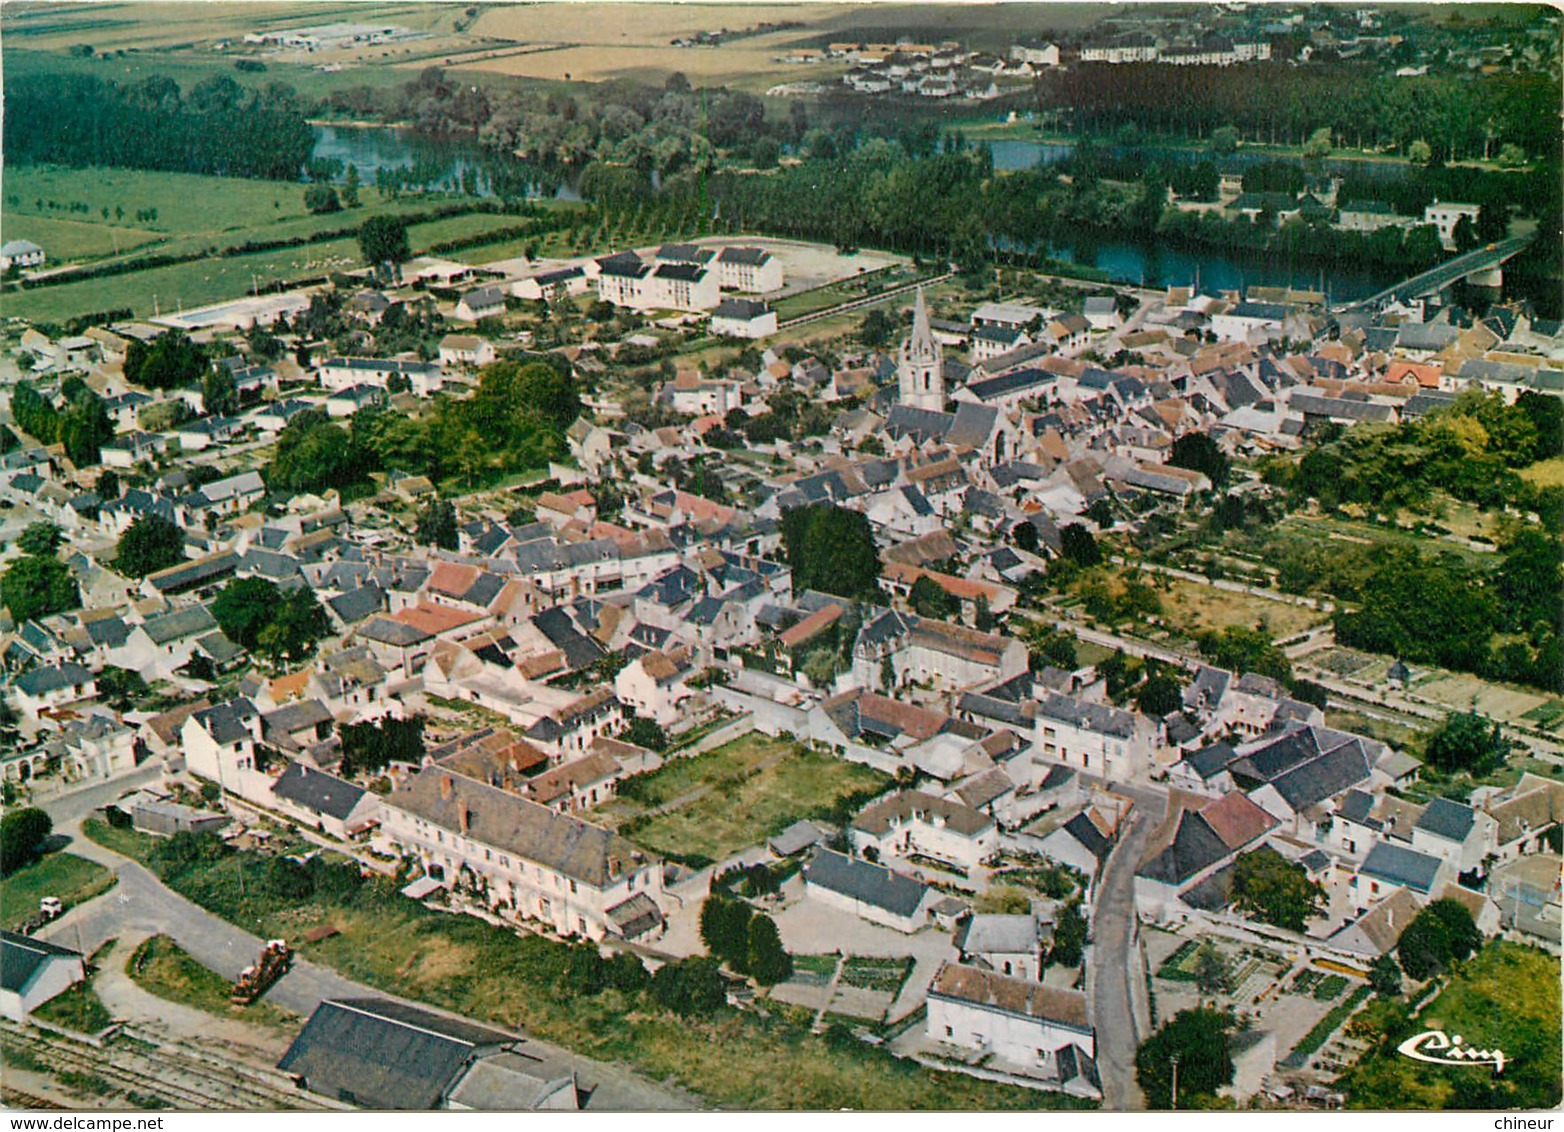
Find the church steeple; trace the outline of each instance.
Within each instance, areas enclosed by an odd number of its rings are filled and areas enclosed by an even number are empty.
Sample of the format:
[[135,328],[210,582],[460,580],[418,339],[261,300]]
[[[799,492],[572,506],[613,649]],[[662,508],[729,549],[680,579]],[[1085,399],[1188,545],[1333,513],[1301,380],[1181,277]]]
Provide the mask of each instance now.
[[902,404],[943,412],[945,402],[941,350],[931,331],[923,290],[920,285],[916,293],[911,336],[902,346],[898,367],[899,399]]

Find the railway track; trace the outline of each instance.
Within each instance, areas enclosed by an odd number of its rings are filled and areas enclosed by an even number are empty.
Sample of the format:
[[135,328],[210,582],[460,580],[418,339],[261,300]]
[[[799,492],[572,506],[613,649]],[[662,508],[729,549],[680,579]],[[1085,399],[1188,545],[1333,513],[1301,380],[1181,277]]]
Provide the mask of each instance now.
[[8,1107],[27,1110],[62,1110],[65,1106],[54,1101],[8,1086],[0,1086],[0,1103]]
[[120,1091],[158,1097],[177,1109],[201,1111],[241,1111],[322,1108],[309,1094],[262,1082],[254,1073],[218,1058],[196,1058],[142,1045],[121,1044],[100,1049],[47,1034],[30,1034],[9,1026],[0,1031],[0,1045],[27,1052],[56,1072],[75,1072],[94,1077]]

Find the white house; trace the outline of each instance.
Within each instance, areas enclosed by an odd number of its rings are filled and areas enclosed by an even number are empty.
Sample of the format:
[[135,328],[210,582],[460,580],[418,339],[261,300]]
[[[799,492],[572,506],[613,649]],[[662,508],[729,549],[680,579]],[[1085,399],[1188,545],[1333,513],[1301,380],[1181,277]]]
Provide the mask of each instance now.
[[867,807],[849,826],[848,837],[852,849],[860,855],[883,860],[921,856],[953,865],[969,874],[998,849],[998,828],[990,817],[954,799],[940,798],[915,789],[896,793]]
[[1010,50],[1010,58],[1017,62],[1029,64],[1033,66],[1058,66],[1060,62],[1060,50],[1057,44],[1028,42],[1013,44]]
[[1425,207],[1423,223],[1435,225],[1442,244],[1447,251],[1455,249],[1454,230],[1462,218],[1467,218],[1475,225],[1481,208],[1477,204],[1449,202],[1436,200]]
[[926,1032],[930,1039],[960,1048],[990,1054],[1000,1063],[1056,1082],[1059,1087],[1095,1095],[1101,1092],[1095,1065],[1095,1037],[1084,992],[1059,988],[966,965],[947,962],[940,966],[928,990]]
[[1036,915],[1028,912],[1020,914],[974,914],[957,929],[954,942],[963,963],[983,967],[996,973],[1034,981],[1042,980],[1047,940]]
[[590,279],[586,270],[580,264],[546,271],[510,282],[510,292],[513,297],[536,301],[555,301],[562,298],[586,294],[590,287]]
[[40,267],[45,261],[45,252],[41,247],[27,240],[13,240],[0,245],[0,271],[9,270],[13,267]]
[[439,360],[443,366],[457,366],[480,367],[496,360],[497,354],[493,344],[487,339],[477,335],[450,334],[441,339],[438,349]]
[[[365,385],[389,391],[393,381],[405,381],[409,391],[420,397],[427,397],[440,390],[443,384],[443,376],[440,365],[413,360],[352,357],[330,357],[321,366],[318,375],[322,387],[331,392],[338,392]],[[441,341],[441,359],[445,360],[445,342]]]
[[917,880],[873,863],[849,857],[821,847],[802,870],[807,895],[823,904],[855,915],[869,922],[910,934],[928,922],[927,907],[940,895]]
[[506,294],[503,288],[497,285],[486,285],[466,292],[461,296],[453,312],[453,317],[461,321],[474,322],[487,318],[502,315],[505,311]]
[[9,931],[0,931],[0,1015],[15,1022],[23,1022],[33,1010],[85,979],[84,961],[80,953],[48,942]]
[[526,781],[520,790],[524,797],[562,813],[573,813],[588,809],[607,801],[615,795],[617,782],[626,775],[625,769],[614,756],[604,751],[595,751],[583,757],[548,770]]
[[1131,713],[1074,697],[1046,692],[1037,702],[1035,756],[1111,780],[1127,780],[1149,766],[1155,744],[1151,729]]
[[662,928],[663,864],[608,830],[495,787],[429,766],[385,798],[384,831],[392,843],[419,860],[428,875],[448,888],[470,892],[497,913],[513,918],[540,921],[559,934],[600,940],[608,936],[629,939],[648,937]]
[[615,678],[615,692],[619,700],[638,714],[651,719],[660,726],[668,727],[679,719],[683,706],[694,694],[686,682],[695,673],[690,652],[685,648],[676,648],[668,651],[644,654],[621,669]]
[[57,662],[52,665],[33,668],[15,679],[13,686],[16,690],[18,704],[27,720],[36,721],[42,713],[81,700],[91,698],[97,694],[95,674],[75,662]]
[[290,764],[272,786],[273,807],[340,840],[346,840],[370,828],[379,819],[380,797],[356,785],[298,762]]
[[1441,859],[1458,873],[1479,868],[1488,854],[1497,850],[1497,824],[1491,815],[1443,797],[1434,797],[1411,828],[1411,845],[1414,850]]
[[766,303],[756,300],[727,297],[722,300],[713,312],[710,327],[712,335],[754,340],[777,333],[778,325],[776,313]]

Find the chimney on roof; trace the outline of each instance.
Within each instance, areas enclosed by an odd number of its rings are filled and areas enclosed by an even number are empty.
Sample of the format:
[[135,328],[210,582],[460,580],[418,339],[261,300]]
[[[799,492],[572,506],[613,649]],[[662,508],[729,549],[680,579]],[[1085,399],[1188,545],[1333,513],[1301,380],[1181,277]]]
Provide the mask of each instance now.
[[440,785],[440,793],[442,800],[449,801],[452,796],[454,783],[452,777],[447,774],[441,776]]
[[467,804],[465,798],[457,797],[457,806],[458,820],[460,831],[464,836],[468,835],[470,823],[470,816]]
[[621,861],[619,857],[615,855],[611,855],[608,859],[607,863],[609,879],[612,880],[619,878],[621,871]]

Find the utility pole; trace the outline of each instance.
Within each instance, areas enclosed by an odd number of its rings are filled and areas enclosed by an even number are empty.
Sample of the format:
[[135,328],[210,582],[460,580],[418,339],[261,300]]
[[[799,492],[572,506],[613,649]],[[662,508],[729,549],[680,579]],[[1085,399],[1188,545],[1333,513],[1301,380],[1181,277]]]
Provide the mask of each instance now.
[[1177,1108],[1178,1086],[1178,1068],[1180,1057],[1176,1053],[1171,1055],[1170,1059],[1172,1072],[1171,1093],[1171,1106],[1175,1111]]

